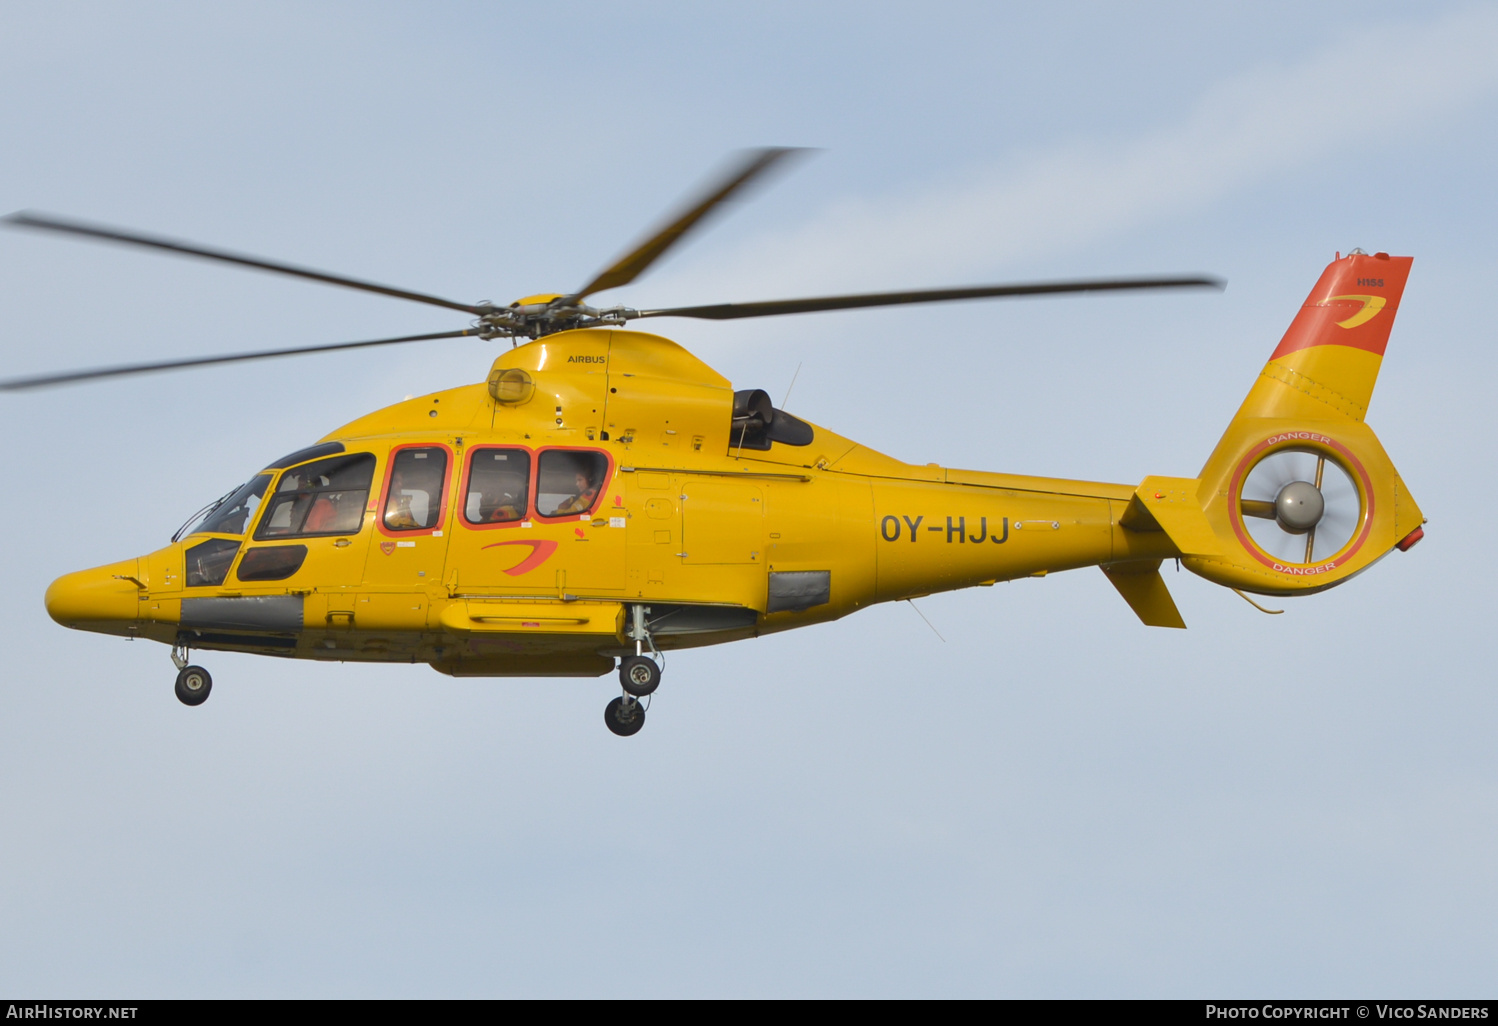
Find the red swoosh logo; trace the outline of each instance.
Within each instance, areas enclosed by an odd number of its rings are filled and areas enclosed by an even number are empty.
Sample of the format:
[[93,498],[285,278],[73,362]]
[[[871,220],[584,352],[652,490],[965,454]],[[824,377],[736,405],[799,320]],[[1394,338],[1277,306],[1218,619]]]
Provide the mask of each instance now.
[[544,563],[554,552],[558,544],[555,540],[514,540],[495,543],[482,547],[486,549],[509,546],[529,546],[531,551],[520,563],[504,571],[507,575],[516,576],[527,573]]

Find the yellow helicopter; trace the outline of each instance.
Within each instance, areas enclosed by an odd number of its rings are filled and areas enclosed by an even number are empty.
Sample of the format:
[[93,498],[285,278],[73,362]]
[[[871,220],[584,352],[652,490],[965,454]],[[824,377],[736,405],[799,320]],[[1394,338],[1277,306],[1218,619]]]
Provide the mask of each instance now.
[[200,365],[463,336],[520,340],[495,360],[485,381],[397,403],[330,432],[321,442],[272,462],[195,516],[158,552],[61,577],[46,592],[47,611],[62,626],[170,644],[182,703],[201,705],[213,685],[208,671],[188,662],[191,650],[234,651],[320,660],[424,662],[451,676],[602,676],[617,668],[623,692],[605,707],[607,728],[625,737],[641,729],[668,650],[717,644],[837,619],[871,604],[1096,565],[1147,626],[1185,626],[1158,570],[1166,558],[1238,592],[1286,596],[1326,590],[1423,537],[1423,517],[1364,417],[1412,259],[1356,250],[1328,266],[1196,478],[1152,477],[1131,486],[905,464],[773,406],[765,391],[735,386],[673,341],[625,328],[630,321],[666,317],[719,320],[904,304],[1093,291],[1222,286],[1209,277],[1066,281],[659,309],[589,306],[588,296],[632,281],[684,234],[794,151],[768,148],[747,154],[661,228],[573,294],[532,296],[505,307],[468,304],[180,242],[31,213],[10,215],[9,225],[154,248],[442,306],[474,317],[469,328],[433,334],[96,369],[0,382],[9,391]]

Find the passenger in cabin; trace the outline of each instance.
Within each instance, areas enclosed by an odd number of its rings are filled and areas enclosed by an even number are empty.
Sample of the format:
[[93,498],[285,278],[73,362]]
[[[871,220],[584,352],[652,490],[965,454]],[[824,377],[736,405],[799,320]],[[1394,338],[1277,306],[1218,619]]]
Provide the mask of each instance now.
[[557,516],[578,513],[584,513],[591,509],[596,500],[600,484],[593,481],[589,472],[580,469],[575,475],[574,482],[577,490],[575,494],[564,500],[550,515]]
[[471,524],[496,524],[523,520],[529,507],[531,461],[528,452],[516,449],[494,449],[486,447],[475,451],[471,460],[464,506],[464,519]]
[[418,521],[411,508],[411,497],[406,490],[403,471],[398,468],[392,474],[390,487],[388,492],[384,522],[387,528],[398,530],[418,529],[422,526]]
[[487,515],[486,522],[506,522],[521,519],[522,512],[507,492],[502,498],[500,504],[494,507]]
[[438,526],[446,467],[445,455],[442,450],[426,449],[408,449],[398,452],[393,465],[384,516],[384,525],[391,530],[427,530]]

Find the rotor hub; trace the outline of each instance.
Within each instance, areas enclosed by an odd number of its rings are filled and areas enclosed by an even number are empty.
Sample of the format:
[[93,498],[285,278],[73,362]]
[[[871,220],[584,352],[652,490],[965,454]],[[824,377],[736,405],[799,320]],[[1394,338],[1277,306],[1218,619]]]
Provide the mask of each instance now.
[[1295,534],[1302,534],[1314,528],[1321,520],[1325,511],[1325,500],[1320,490],[1313,483],[1305,481],[1293,481],[1281,488],[1274,501],[1275,518],[1285,531]]
[[480,338],[489,339],[504,337],[534,339],[561,331],[592,327],[617,326],[638,315],[636,311],[621,307],[598,309],[566,297],[542,295],[520,300],[507,307],[495,307],[489,304],[479,305],[479,316],[474,325]]

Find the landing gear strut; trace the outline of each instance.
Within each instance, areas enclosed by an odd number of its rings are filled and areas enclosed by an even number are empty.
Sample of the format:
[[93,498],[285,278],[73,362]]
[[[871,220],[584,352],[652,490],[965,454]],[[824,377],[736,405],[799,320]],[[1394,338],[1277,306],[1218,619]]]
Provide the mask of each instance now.
[[[605,723],[612,732],[620,736],[631,736],[644,726],[645,708],[638,699],[652,694],[660,684],[663,659],[652,638],[646,623],[649,607],[634,604],[630,609],[632,621],[626,635],[635,641],[636,654],[622,659],[619,669],[620,680],[624,695],[611,701],[605,709]],[[652,655],[644,655],[644,649],[648,645]]]
[[178,699],[187,706],[199,706],[208,699],[212,686],[212,678],[208,671],[202,667],[188,664],[187,659],[188,655],[186,647],[180,645],[173,648],[171,657],[178,670],[174,690]]

